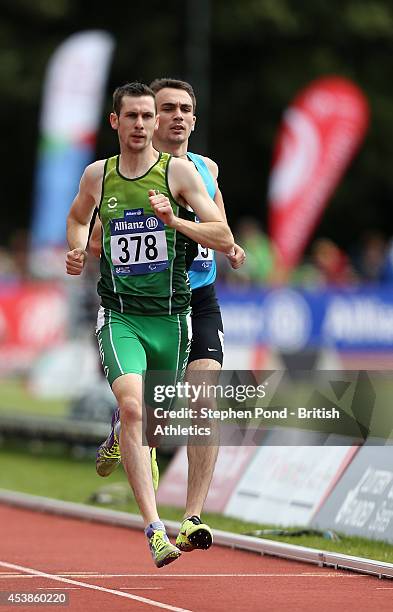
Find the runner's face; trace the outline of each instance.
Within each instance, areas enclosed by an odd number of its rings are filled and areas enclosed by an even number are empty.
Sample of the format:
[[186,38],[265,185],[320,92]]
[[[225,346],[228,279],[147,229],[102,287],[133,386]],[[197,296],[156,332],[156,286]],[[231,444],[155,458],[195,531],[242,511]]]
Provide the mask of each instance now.
[[120,114],[118,117],[115,113],[111,113],[110,120],[112,128],[118,130],[119,141],[121,146],[133,151],[144,150],[151,142],[157,122],[157,117],[155,109],[154,99],[150,96],[132,97],[134,96],[123,96]]
[[177,144],[181,144],[188,140],[196,119],[193,113],[193,108],[192,99],[186,91],[180,89],[168,88],[164,88],[156,93],[156,97],[157,111],[159,115],[159,125],[157,131],[157,136],[162,143]]

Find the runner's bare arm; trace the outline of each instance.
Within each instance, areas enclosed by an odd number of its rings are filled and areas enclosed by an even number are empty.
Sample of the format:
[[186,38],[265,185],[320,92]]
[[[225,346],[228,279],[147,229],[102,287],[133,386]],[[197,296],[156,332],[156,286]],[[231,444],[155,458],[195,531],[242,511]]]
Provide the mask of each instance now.
[[66,256],[66,270],[68,274],[75,275],[80,275],[85,264],[87,254],[86,249],[90,223],[94,209],[98,204],[99,193],[104,165],[104,161],[98,161],[88,166],[85,170],[81,179],[78,193],[71,206],[67,219],[67,239],[70,249]]
[[101,254],[102,242],[102,224],[97,214],[91,235],[88,244],[88,252],[93,254],[95,257],[99,258]]
[[[214,200],[220,211],[225,221],[227,222],[226,212],[222,195],[218,185],[218,165],[214,161],[207,157],[203,157],[205,163],[216,182],[216,191],[215,195]],[[235,243],[234,246],[234,250],[233,254],[227,254],[228,259],[233,269],[237,269],[242,266],[246,258],[244,250],[241,246]]]
[[203,246],[211,248],[228,253],[232,252],[234,244],[232,233],[217,207],[208,195],[202,179],[194,167],[186,161],[179,159],[172,159],[169,167],[168,180],[171,191],[176,200],[183,202],[191,207],[200,219],[201,223],[181,219],[174,215],[168,200],[162,194],[150,195],[150,201],[157,215],[168,225],[178,230]]

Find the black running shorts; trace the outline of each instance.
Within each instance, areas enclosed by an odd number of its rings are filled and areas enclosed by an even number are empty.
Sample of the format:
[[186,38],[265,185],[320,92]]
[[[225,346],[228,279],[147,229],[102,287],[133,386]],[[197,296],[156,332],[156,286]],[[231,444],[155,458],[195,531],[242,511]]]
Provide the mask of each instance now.
[[219,305],[216,296],[214,282],[206,286],[198,288],[192,291],[191,305],[192,309],[192,337],[191,348],[188,363],[201,359],[211,359],[223,364],[223,350],[224,338],[222,318]]

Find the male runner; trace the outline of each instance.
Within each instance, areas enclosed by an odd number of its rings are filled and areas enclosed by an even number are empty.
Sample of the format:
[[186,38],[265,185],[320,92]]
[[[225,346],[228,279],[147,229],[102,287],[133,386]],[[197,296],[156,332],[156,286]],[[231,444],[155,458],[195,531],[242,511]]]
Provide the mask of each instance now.
[[[70,249],[66,257],[66,272],[75,275],[81,274],[86,260],[86,248],[90,223],[94,209],[98,206],[103,235],[100,280],[98,286],[101,303],[97,323],[97,334],[103,367],[119,407],[121,425],[119,439],[123,464],[144,521],[152,555],[158,568],[170,563],[180,555],[180,550],[170,543],[158,515],[151,474],[149,448],[142,445],[142,373],[146,370],[173,370],[175,383],[188,358],[188,319],[190,295],[185,259],[185,237],[227,253],[234,247],[232,234],[217,208],[210,198],[198,173],[191,164],[156,151],[152,145],[153,134],[158,124],[154,96],[151,89],[140,83],[131,83],[116,89],[114,93],[114,111],[110,116],[111,127],[118,132],[120,155],[93,163],[86,168],[81,179],[79,191],[71,207],[67,220],[67,237]],[[202,222],[190,220],[189,206]]]
[[[153,137],[153,144],[156,150],[170,152],[173,156],[186,159],[193,163],[203,179],[209,194],[214,200],[225,218],[224,204],[217,184],[218,166],[210,159],[188,151],[188,141],[196,120],[195,114],[196,102],[194,91],[189,83],[173,79],[157,79],[150,84],[156,95],[156,103],[159,116],[159,125]],[[195,372],[207,372],[208,384],[216,384],[223,359],[223,328],[220,310],[215,293],[214,283],[216,275],[216,266],[213,250],[199,246],[198,256],[194,261],[189,272],[192,291],[192,339],[186,377],[191,378]],[[189,444],[187,449],[188,457],[188,474],[187,497],[184,519],[175,544],[181,549],[188,552],[197,548],[209,548],[212,542],[211,532],[208,526],[202,523],[200,517],[211,481],[219,447],[215,445],[204,446]],[[98,450],[96,467],[99,475],[108,476],[120,462],[119,450],[117,442],[118,429],[116,425],[117,414],[113,417],[111,434]],[[244,262],[245,256],[242,248],[236,245],[234,255],[229,258],[233,268],[237,268]],[[203,425],[208,426],[217,434],[215,422],[204,419]],[[153,456],[152,467],[157,485],[158,472]],[[215,408],[214,403],[210,406],[204,398],[202,406]],[[200,407],[196,401],[192,406],[196,411]]]

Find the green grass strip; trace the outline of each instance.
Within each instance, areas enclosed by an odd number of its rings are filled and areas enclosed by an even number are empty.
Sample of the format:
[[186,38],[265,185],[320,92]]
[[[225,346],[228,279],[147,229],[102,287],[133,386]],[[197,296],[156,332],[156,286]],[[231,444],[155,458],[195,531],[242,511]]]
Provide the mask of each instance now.
[[0,379],[0,411],[8,414],[13,413],[19,414],[61,417],[66,415],[69,402],[62,399],[47,399],[35,396],[31,392],[19,379],[14,379],[4,380]]

